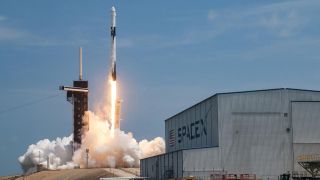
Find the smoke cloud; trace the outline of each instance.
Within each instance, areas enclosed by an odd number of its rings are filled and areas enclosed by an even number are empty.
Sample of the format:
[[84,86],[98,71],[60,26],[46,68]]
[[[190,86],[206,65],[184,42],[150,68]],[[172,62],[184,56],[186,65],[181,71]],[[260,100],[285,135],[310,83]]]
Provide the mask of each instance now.
[[47,139],[41,140],[35,144],[30,145],[26,153],[18,158],[18,160],[22,168],[25,173],[30,173],[36,170],[36,165],[39,164],[45,167],[49,166],[48,169],[60,169],[73,168],[74,164],[72,161],[72,151],[73,147],[72,143],[73,135],[68,136],[70,137],[58,138],[55,140],[51,141]]
[[[114,136],[112,136],[110,118],[110,92],[110,84],[106,82],[103,94],[102,102],[96,104],[95,112],[89,111],[86,112],[83,118],[89,122],[89,130],[83,133],[81,147],[73,153],[73,135],[51,141],[47,139],[41,140],[35,144],[30,145],[26,153],[19,157],[19,162],[22,168],[25,173],[30,173],[36,171],[35,166],[39,164],[50,169],[65,169],[78,167],[86,169],[88,161],[88,167],[139,167],[140,163],[140,159],[164,153],[165,151],[165,142],[160,136],[150,141],[146,140],[145,139],[139,142],[134,138],[131,132],[125,132],[118,129],[114,129]],[[86,152],[87,148],[89,150],[88,157]]]
[[51,141],[47,139],[41,140],[35,144],[30,145],[26,153],[18,158],[19,162],[24,172],[29,173],[37,171],[35,167],[38,163],[47,168],[48,156],[49,158],[49,169],[68,169],[76,167],[86,168],[87,164],[87,158],[86,149],[89,149],[88,158],[88,163],[89,167],[139,167],[140,163],[140,159],[164,153],[165,149],[165,142],[160,136],[150,141],[145,140],[145,139],[139,142],[134,138],[131,132],[126,133],[118,129],[115,130],[115,136],[111,139],[111,131],[109,123],[89,110],[86,114],[90,120],[89,130],[84,134],[81,147],[72,155],[73,144],[72,146],[73,135]]
[[111,132],[111,125],[106,121],[97,116],[92,112],[87,112],[86,115],[89,116],[90,121],[89,130],[85,134],[82,143],[81,148],[76,151],[73,157],[73,161],[81,167],[86,167],[86,149],[89,149],[89,154],[88,163],[89,167],[139,167],[139,159],[159,154],[164,152],[165,148],[165,144],[163,139],[158,137],[151,141],[143,140],[139,142],[134,138],[132,133],[126,133],[116,128],[114,136],[112,139]]

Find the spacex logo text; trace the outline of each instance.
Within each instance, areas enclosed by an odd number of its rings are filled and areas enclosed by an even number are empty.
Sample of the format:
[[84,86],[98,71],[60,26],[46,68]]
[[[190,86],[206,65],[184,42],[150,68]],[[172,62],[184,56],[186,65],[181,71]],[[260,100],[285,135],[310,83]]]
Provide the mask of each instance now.
[[187,140],[192,140],[200,137],[204,135],[206,136],[207,134],[206,123],[207,122],[202,119],[196,121],[186,125],[179,128],[178,129],[178,143],[182,143],[185,138],[187,138]]

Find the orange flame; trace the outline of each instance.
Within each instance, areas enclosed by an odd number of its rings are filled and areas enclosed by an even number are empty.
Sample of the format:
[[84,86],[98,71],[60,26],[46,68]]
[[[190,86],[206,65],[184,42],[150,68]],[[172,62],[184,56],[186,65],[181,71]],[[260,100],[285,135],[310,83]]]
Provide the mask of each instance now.
[[114,137],[115,124],[116,118],[115,120],[116,116],[116,104],[117,96],[116,92],[117,90],[117,86],[116,81],[111,80],[110,82],[111,84],[111,137]]

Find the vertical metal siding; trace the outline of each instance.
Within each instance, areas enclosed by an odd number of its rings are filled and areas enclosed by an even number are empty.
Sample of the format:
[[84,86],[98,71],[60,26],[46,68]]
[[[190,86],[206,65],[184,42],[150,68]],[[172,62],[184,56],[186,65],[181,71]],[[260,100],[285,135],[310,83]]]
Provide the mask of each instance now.
[[[212,102],[211,98],[210,100],[209,100],[204,103],[205,107],[204,110],[204,114],[207,115],[207,119],[212,119],[212,113],[214,112],[210,111],[212,107],[211,108]],[[213,131],[207,131],[206,141],[205,144],[207,144],[208,147],[212,147],[213,145],[214,138],[213,135],[214,133],[212,132],[216,130],[211,130]],[[207,129],[213,129],[213,123],[214,125],[213,121],[209,120],[205,120],[207,121],[205,122],[207,127]],[[213,138],[210,138],[211,137]]]
[[219,131],[220,131],[218,126],[219,122],[218,117],[218,96],[211,98],[211,104],[210,109],[208,109],[207,113],[211,113],[211,116],[209,116],[211,120],[211,131],[212,135],[208,137],[210,138],[212,143],[210,147],[217,147],[219,144]]
[[219,155],[220,157],[219,152],[220,152],[218,147],[213,148],[193,149],[188,150],[184,150],[182,151],[183,161],[183,177],[190,176],[202,177],[205,176],[210,177],[210,173],[211,174],[215,171],[220,171],[222,170],[220,164]]
[[[206,106],[206,102],[208,101],[206,101],[200,104],[200,108],[201,110],[199,119],[205,121],[206,112],[205,114]],[[208,137],[208,135],[205,135],[207,136],[203,136],[205,137],[198,140],[200,140],[200,146],[203,145],[207,145],[207,146],[209,145],[207,141]],[[207,125],[205,126],[208,127],[206,122],[203,122]],[[198,130],[201,131],[201,129]]]
[[167,146],[167,152],[171,152],[184,149],[196,148],[207,147],[213,147],[218,146],[218,128],[217,110],[217,97],[214,96],[192,107],[185,111],[174,116],[166,121],[166,144],[169,144],[169,135],[170,131],[175,131],[175,146]]
[[[240,93],[219,94],[208,99],[167,120],[166,123],[166,133],[167,152],[172,152],[159,156],[159,167],[160,171],[158,179],[164,179],[165,171],[168,167],[173,166],[175,178],[203,172],[208,173],[211,167],[214,170],[224,170],[228,173],[249,173],[256,174],[260,178],[276,178],[281,174],[293,170],[302,170],[296,162],[297,155],[319,153],[320,145],[320,131],[316,131],[320,128],[320,102],[311,104],[308,102],[292,102],[295,101],[320,101],[320,92],[307,91],[287,89],[278,89],[276,90],[244,92]],[[178,145],[178,139],[176,139],[176,146],[172,147],[168,146],[169,131],[174,128],[176,137],[178,137],[178,128],[186,124],[190,124],[203,117],[211,106],[213,106],[208,116],[207,127],[207,137],[189,141],[184,141]],[[141,172],[153,177],[156,175],[150,169],[151,165],[155,163],[154,158],[149,158],[141,161]],[[192,149],[191,148],[213,147],[218,146],[214,148]]]
[[315,102],[309,101],[307,102],[293,102],[292,105],[292,111],[293,133],[293,142],[296,143],[320,143],[320,129],[319,131],[320,123],[320,102]]
[[320,150],[320,133],[319,129],[320,125],[320,102],[310,101],[308,102],[292,102],[292,113],[293,135],[293,147],[294,169],[296,171],[302,171],[303,169],[297,162],[298,157],[301,155],[315,154],[319,154]]
[[[201,103],[197,105],[196,104],[195,119],[196,120],[200,120],[201,118],[201,105],[203,103]],[[201,147],[201,139],[203,138],[195,138],[195,146],[192,147]],[[191,134],[195,134],[196,129],[194,128],[190,128],[190,131],[194,133]]]
[[170,149],[171,144],[168,142],[170,141],[169,138],[169,124],[168,120],[165,124],[165,139],[166,149]]
[[183,177],[183,151],[178,151],[177,154],[178,152],[178,157],[177,155],[178,161],[178,166],[177,170],[178,174],[177,178],[179,178]]
[[218,112],[221,134],[221,138],[219,143],[222,149],[222,166],[230,173],[235,173],[239,174],[244,173],[249,173],[256,174],[260,177],[265,177],[274,178],[290,169],[285,163],[290,157],[290,140],[290,133],[286,132],[286,121],[281,106],[281,100],[280,91],[261,91],[259,92],[253,92],[219,95],[219,101],[218,105],[219,113]]

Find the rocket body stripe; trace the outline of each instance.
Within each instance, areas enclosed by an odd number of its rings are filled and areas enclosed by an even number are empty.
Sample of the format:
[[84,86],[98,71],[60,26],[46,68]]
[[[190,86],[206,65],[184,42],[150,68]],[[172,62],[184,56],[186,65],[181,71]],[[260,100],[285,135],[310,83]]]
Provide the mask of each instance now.
[[112,7],[111,12],[111,26],[110,30],[111,32],[111,56],[112,68],[111,72],[112,72],[111,76],[113,81],[116,81],[116,12],[114,7]]

